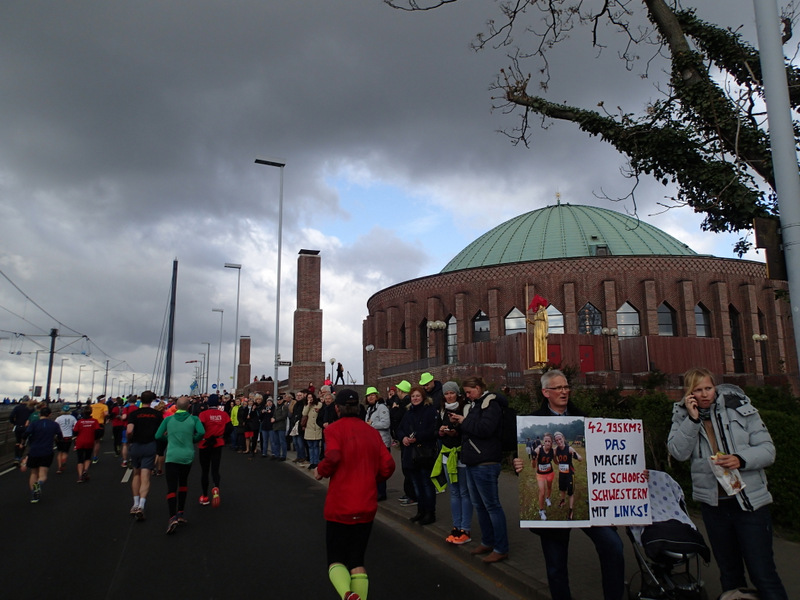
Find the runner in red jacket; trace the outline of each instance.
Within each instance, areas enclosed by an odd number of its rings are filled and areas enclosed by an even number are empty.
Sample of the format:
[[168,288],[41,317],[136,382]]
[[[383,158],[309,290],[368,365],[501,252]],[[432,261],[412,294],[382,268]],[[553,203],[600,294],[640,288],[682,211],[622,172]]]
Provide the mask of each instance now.
[[[217,394],[210,394],[207,404],[208,408],[200,413],[199,418],[205,429],[205,436],[198,445],[198,457],[201,468],[201,495],[198,502],[202,505],[210,504],[215,508],[220,505],[220,466],[222,451],[225,444],[225,439],[229,437],[233,428],[230,417],[222,408]],[[210,500],[208,495],[209,477],[209,470],[214,482]]]
[[99,422],[92,417],[92,409],[89,405],[85,405],[82,411],[82,418],[77,421],[73,429],[77,461],[78,484],[89,480],[89,468],[92,462],[92,456],[95,443],[99,436],[102,428]]
[[324,509],[324,516],[327,522],[326,541],[330,580],[343,600],[359,600],[367,597],[368,578],[364,563],[364,557],[377,507],[377,494],[376,481],[386,481],[395,470],[395,463],[377,431],[361,419],[358,394],[349,388],[336,393],[335,408],[339,418],[324,430],[325,456],[314,471],[316,478],[330,477],[330,481]]

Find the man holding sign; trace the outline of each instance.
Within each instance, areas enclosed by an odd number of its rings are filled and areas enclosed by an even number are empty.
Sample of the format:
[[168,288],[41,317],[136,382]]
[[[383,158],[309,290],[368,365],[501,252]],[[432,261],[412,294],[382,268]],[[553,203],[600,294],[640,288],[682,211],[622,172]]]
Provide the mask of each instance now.
[[[582,531],[591,539],[595,546],[601,562],[603,596],[605,600],[622,600],[625,591],[623,543],[614,527],[582,527]],[[550,592],[553,600],[571,600],[569,584],[568,559],[570,528],[540,528],[530,530],[540,536],[545,562]],[[546,400],[533,415],[543,417],[575,416],[580,417],[586,416],[569,399],[570,387],[564,374],[558,370],[550,370],[541,377],[542,392]],[[514,462],[515,472],[520,473],[524,467],[523,459],[516,458]]]

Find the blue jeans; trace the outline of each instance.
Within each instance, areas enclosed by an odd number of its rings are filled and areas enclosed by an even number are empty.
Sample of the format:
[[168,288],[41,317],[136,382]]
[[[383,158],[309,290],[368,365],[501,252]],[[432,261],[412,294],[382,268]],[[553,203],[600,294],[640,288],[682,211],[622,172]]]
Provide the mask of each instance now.
[[273,431],[261,428],[260,432],[261,452],[262,456],[267,456],[269,448],[269,442],[272,432]]
[[436,493],[430,476],[431,468],[426,468],[412,467],[408,472],[416,494],[418,503],[418,511],[435,513],[436,505]]
[[[604,600],[622,600],[625,592],[623,543],[614,527],[589,527],[581,529],[592,541],[600,559]],[[568,556],[570,529],[553,529],[531,530],[541,536],[541,546],[545,559],[547,576],[552,600],[571,600],[568,569]]]
[[309,452],[309,460],[311,464],[315,465],[319,463],[320,449],[320,440],[305,440],[308,446]]
[[298,460],[303,460],[307,459],[307,455],[305,442],[302,435],[296,435],[292,436]]
[[271,444],[273,456],[280,458],[286,458],[287,448],[285,432],[284,430],[273,430],[271,433]]
[[452,520],[454,527],[468,532],[471,531],[471,524],[473,513],[473,506],[469,494],[466,478],[466,467],[457,467],[457,482],[450,481],[451,476],[444,465],[443,466],[448,482]]
[[720,570],[720,579],[723,592],[738,588],[747,587],[744,572],[745,564],[751,580],[762,600],[785,600],[789,597],[777,573],[773,557],[773,533],[769,508],[765,506],[751,512],[742,510],[736,499],[721,500],[718,507],[714,507],[701,502],[701,511],[709,541]]
[[237,428],[233,427],[231,431],[230,438],[230,448],[235,450],[236,448],[237,450]]
[[471,502],[477,514],[479,524],[481,531],[481,544],[490,547],[496,552],[502,554],[508,553],[509,547],[506,518],[499,499],[498,480],[501,468],[499,463],[485,464],[466,467],[466,480]]

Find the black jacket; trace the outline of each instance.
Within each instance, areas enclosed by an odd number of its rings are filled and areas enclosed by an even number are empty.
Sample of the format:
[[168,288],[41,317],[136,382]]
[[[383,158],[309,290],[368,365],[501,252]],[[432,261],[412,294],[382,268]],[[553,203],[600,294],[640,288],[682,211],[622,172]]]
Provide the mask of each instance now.
[[434,385],[433,389],[426,394],[432,399],[432,403],[435,409],[439,411],[444,404],[443,387],[441,381],[434,380]]
[[[404,437],[410,437],[413,432],[418,444],[435,447],[438,437],[439,417],[438,412],[431,406],[422,403],[416,406],[410,404],[397,429],[397,434],[399,441]],[[413,468],[413,451],[412,446],[405,446],[401,444],[401,461],[403,469]]]
[[337,420],[337,416],[334,403],[332,402],[329,404],[324,404],[324,403],[317,416],[317,424],[319,427],[324,429],[324,424],[326,423],[330,424]]
[[500,463],[503,458],[501,434],[502,409],[508,405],[507,399],[499,394],[493,394],[487,391],[475,403],[462,423],[459,428],[462,435],[462,447],[461,460],[467,466],[473,466],[485,463]]

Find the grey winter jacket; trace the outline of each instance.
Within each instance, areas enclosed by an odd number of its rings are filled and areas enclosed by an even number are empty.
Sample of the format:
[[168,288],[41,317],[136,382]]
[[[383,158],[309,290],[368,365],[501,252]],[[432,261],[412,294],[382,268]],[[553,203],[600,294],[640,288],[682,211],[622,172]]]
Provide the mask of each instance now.
[[285,402],[276,404],[274,411],[273,416],[275,420],[272,424],[272,431],[286,431],[286,425],[289,414],[288,404]]
[[[743,510],[752,511],[772,502],[772,497],[767,488],[767,480],[764,469],[775,461],[775,447],[766,427],[749,399],[739,387],[728,384],[716,385],[717,396],[711,407],[711,419],[720,453],[735,454],[743,464],[739,470],[745,487],[736,497]],[[718,506],[719,487],[708,460],[712,453],[710,442],[701,421],[696,423],[689,417],[683,399],[674,406],[672,424],[667,444],[670,455],[681,461],[691,459],[691,469],[694,499],[712,506]]]
[[390,427],[390,412],[388,407],[381,401],[372,406],[368,406],[365,421],[369,422],[373,428],[375,428],[381,436],[383,443],[389,448],[391,444]]

